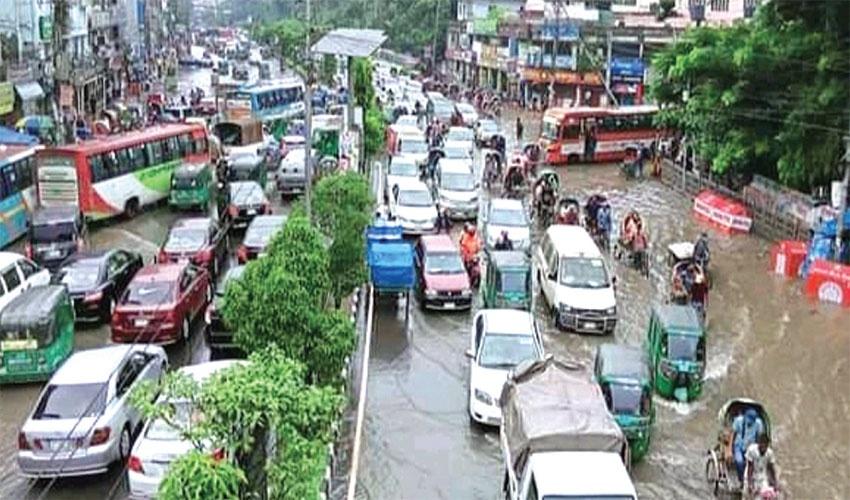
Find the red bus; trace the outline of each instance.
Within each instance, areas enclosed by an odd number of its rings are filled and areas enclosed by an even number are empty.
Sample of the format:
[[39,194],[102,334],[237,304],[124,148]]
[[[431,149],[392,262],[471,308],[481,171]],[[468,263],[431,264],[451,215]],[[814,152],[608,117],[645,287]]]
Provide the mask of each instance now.
[[176,165],[182,162],[209,162],[210,158],[206,127],[201,124],[180,123],[159,125],[140,130],[96,138],[75,144],[48,148],[38,152],[36,158],[37,197],[41,206],[76,205],[89,219],[101,219],[125,213],[131,216],[137,214],[140,208],[166,198],[170,191],[172,174]]
[[[544,114],[541,132],[540,144],[548,164],[561,164],[585,162],[609,162],[623,160],[629,150],[633,151],[640,146],[648,147],[659,138],[659,130],[653,124],[653,119],[658,110],[656,105],[639,105],[614,108],[578,107],[574,108],[554,108],[547,110]],[[595,136],[595,148],[592,140]]]

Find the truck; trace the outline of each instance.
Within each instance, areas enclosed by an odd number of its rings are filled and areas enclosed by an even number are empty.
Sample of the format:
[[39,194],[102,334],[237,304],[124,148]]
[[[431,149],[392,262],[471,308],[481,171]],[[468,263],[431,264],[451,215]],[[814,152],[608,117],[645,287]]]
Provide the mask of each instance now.
[[629,475],[630,455],[627,439],[608,410],[603,394],[589,371],[580,365],[550,356],[521,364],[508,376],[500,398],[503,416],[500,431],[500,442],[504,464],[503,490],[506,498],[513,500],[526,500],[606,498],[621,500],[637,500],[637,494]]

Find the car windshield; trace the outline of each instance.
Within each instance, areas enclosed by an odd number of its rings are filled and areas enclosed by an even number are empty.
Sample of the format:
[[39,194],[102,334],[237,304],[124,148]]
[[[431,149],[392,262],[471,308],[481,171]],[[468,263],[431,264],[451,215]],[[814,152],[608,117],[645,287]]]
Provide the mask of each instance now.
[[509,369],[513,368],[525,360],[537,358],[538,354],[532,336],[522,335],[494,334],[487,334],[484,338],[478,361],[478,365],[484,368],[503,369]]
[[182,440],[178,428],[185,428],[198,420],[198,413],[195,409],[194,405],[187,401],[179,401],[175,402],[162,402],[157,404],[172,406],[173,412],[170,418],[171,422],[177,425],[177,428],[164,420],[158,419],[152,421],[145,434],[145,438],[157,441],[169,441]]
[[699,341],[698,337],[675,335],[668,335],[668,357],[674,360],[693,361],[697,361],[697,349]]
[[492,209],[490,215],[488,222],[493,225],[498,226],[523,227],[528,225],[526,217],[524,212],[520,210],[506,209]]
[[171,283],[159,282],[149,282],[147,283],[134,283],[129,286],[123,297],[122,303],[130,305],[149,306],[170,302],[173,294],[172,289],[173,287]]
[[449,132],[446,137],[446,142],[452,141],[469,142],[473,141],[473,134],[471,130],[467,128],[458,129],[453,128]]
[[252,247],[265,247],[273,236],[283,227],[285,221],[270,223],[266,222],[260,224],[256,224],[257,218],[249,227],[246,232],[243,242],[244,245]]
[[70,288],[75,289],[86,289],[96,287],[100,281],[100,267],[98,262],[94,261],[80,261],[63,268],[55,276],[54,281],[66,285]]
[[558,129],[559,127],[557,122],[548,119],[544,119],[541,134],[542,137],[549,140],[554,140],[558,138]]
[[408,115],[404,115],[399,117],[395,124],[406,126],[418,126],[418,120],[416,116]]
[[459,112],[464,113],[472,114],[476,112],[473,106],[469,104],[464,103],[456,105]]
[[405,138],[404,137],[400,139],[401,143],[400,150],[401,153],[412,154],[420,154],[427,153],[427,145],[425,141],[421,139]]
[[165,251],[180,251],[195,250],[204,246],[207,242],[207,238],[208,230],[204,228],[173,228],[170,232],[164,247]]
[[400,190],[398,198],[398,205],[402,206],[423,207],[431,206],[434,204],[430,193],[426,190]]
[[192,189],[201,186],[197,174],[194,175],[190,174],[186,174],[182,175],[175,175],[172,179],[172,188],[177,189]]
[[561,258],[560,275],[560,283],[565,286],[579,288],[605,288],[609,286],[609,278],[602,259],[598,258],[570,257]]
[[480,123],[480,131],[487,133],[498,133],[499,129],[497,123],[490,121],[484,121]]
[[456,146],[447,146],[443,148],[443,152],[446,158],[451,159],[466,159],[471,158],[469,149],[465,146]]
[[31,230],[32,232],[32,242],[37,243],[71,242],[75,240],[76,232],[74,222],[61,222],[63,223],[33,225]]
[[429,274],[456,274],[465,272],[464,266],[458,253],[429,253],[425,261],[425,272]]
[[244,183],[243,182],[230,184],[230,194],[232,203],[238,205],[247,205],[263,203],[265,200],[265,196],[263,190],[259,184],[252,182]]
[[228,283],[234,280],[238,280],[243,274],[245,270],[245,266],[237,266],[229,269],[223,280],[220,283],[215,292],[216,296],[220,297],[224,297],[226,292],[226,288]]
[[442,102],[438,101],[434,103],[433,107],[435,115],[443,116],[450,115],[454,113],[453,107],[450,102]]
[[626,414],[641,415],[641,401],[643,392],[640,386],[635,384],[622,384],[618,383],[607,386],[607,391],[603,390],[605,392],[610,391],[610,405],[612,413],[619,414]]
[[529,288],[529,273],[526,271],[503,271],[501,274],[501,292],[506,293],[513,293],[526,292]]
[[442,189],[453,191],[473,191],[475,188],[475,181],[472,174],[445,173],[440,176],[440,185]]
[[36,420],[53,419],[75,419],[98,416],[104,411],[107,393],[106,386],[101,383],[91,383],[89,384],[68,384],[58,385],[52,384],[48,385],[36,407],[32,418]]
[[392,175],[408,177],[419,177],[419,171],[415,163],[407,161],[394,161],[390,163],[389,174]]

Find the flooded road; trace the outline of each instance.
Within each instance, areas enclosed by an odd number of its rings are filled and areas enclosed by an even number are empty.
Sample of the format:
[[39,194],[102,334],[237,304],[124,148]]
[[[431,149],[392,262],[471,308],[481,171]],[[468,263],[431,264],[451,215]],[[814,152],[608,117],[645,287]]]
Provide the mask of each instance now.
[[[69,500],[75,499],[88,500],[118,499],[127,497],[124,464],[114,466],[107,475],[58,480],[50,487],[50,481],[32,481],[20,476],[16,461],[18,429],[28,416],[44,384],[39,383],[14,386],[0,386],[0,500],[44,499]],[[167,235],[170,225],[179,218],[197,216],[197,214],[175,212],[162,205],[149,207],[133,220],[118,219],[92,225],[89,244],[93,248],[121,248],[142,253],[146,263],[150,263]],[[209,350],[203,338],[202,318],[194,324],[191,342],[187,345],[177,344],[166,348],[171,368],[209,361]],[[75,350],[88,349],[110,344],[109,325],[78,325],[75,334]],[[209,82],[209,70],[196,70],[181,73],[181,91]],[[285,213],[287,208],[281,204],[280,197],[270,192],[269,198],[276,214]],[[233,233],[231,240],[231,262],[235,261],[235,250],[242,238],[242,233]],[[19,241],[7,250],[22,252],[24,241]]]
[[[769,274],[769,243],[751,236],[728,237],[710,230],[714,282],[708,312],[708,359],[706,388],[701,399],[688,405],[670,403],[656,396],[657,418],[650,453],[633,471],[639,494],[645,498],[709,498],[712,494],[704,479],[706,451],[715,444],[718,428],[717,411],[728,399],[743,396],[761,401],[771,414],[775,452],[790,496],[797,498],[850,498],[850,429],[846,416],[850,408],[850,392],[845,389],[850,376],[850,311],[814,303],[801,296],[799,283]],[[401,306],[383,300],[376,309],[365,428],[357,498],[384,499],[501,498],[502,463],[497,431],[470,426],[467,414],[468,364],[463,354],[469,342],[471,319],[481,302],[478,296],[472,312],[452,314],[424,312],[414,302],[407,330]],[[600,190],[610,198],[617,221],[629,209],[638,209],[649,222],[652,266],[649,280],[609,258],[618,280],[618,307],[620,320],[613,337],[591,337],[556,331],[550,318],[539,304],[534,313],[547,324],[544,340],[546,351],[590,365],[596,345],[607,342],[641,345],[652,305],[665,300],[669,271],[664,262],[666,244],[693,239],[704,229],[690,215],[690,202],[655,181],[626,181],[614,164],[560,168],[564,189],[583,197]]]

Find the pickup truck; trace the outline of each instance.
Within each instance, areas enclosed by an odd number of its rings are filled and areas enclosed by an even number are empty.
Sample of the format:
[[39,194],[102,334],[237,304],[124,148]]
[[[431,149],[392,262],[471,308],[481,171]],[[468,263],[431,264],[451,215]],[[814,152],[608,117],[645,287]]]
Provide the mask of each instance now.
[[509,376],[501,393],[502,413],[500,440],[504,462],[503,490],[507,499],[526,500],[606,498],[621,500],[637,500],[637,494],[628,473],[630,457],[627,440],[607,408],[603,394],[589,371],[578,365],[548,356],[544,359],[521,364]]

